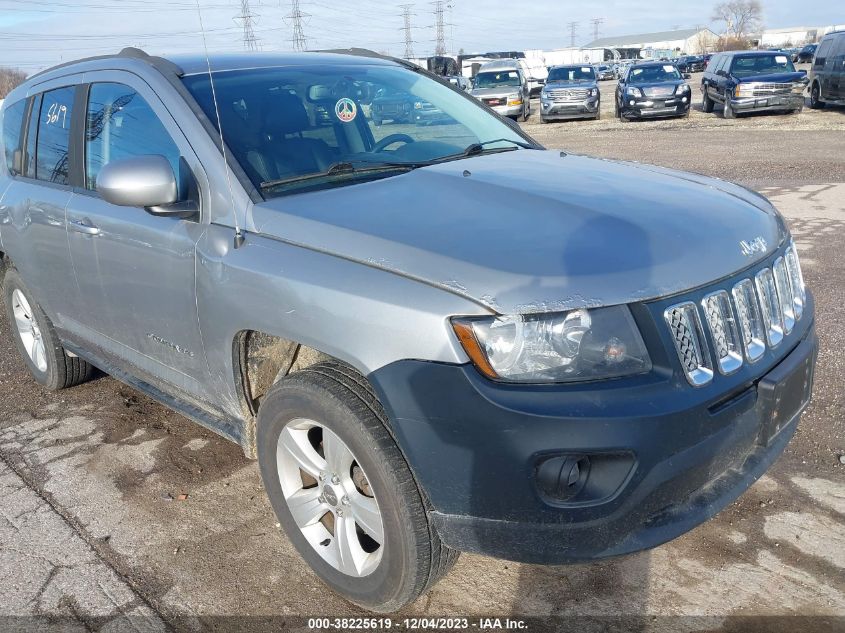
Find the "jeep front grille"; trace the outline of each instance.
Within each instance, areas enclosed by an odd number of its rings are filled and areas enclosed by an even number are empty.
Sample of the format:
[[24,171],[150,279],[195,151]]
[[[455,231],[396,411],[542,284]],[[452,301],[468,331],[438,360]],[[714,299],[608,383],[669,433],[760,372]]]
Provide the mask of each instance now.
[[684,374],[691,385],[698,387],[711,382],[714,376],[713,368],[717,366],[721,375],[729,375],[739,370],[745,362],[753,363],[762,358],[767,347],[775,348],[793,331],[796,323],[803,315],[806,302],[806,291],[795,245],[790,245],[785,254],[775,260],[773,267],[760,270],[754,277],[741,280],[728,291],[718,290],[709,294],[702,299],[700,307],[689,301],[669,307],[664,313]]

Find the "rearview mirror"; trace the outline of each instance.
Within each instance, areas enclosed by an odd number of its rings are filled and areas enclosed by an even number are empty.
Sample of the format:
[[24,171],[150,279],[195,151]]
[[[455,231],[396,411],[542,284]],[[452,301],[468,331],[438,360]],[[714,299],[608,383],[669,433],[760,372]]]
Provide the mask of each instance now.
[[328,101],[332,101],[332,90],[329,86],[323,85],[314,85],[309,88],[307,98],[309,102],[315,103]]
[[195,204],[179,204],[179,188],[176,176],[170,163],[163,155],[145,155],[112,161],[101,168],[96,181],[96,189],[105,201],[118,206],[135,207],[142,207],[155,215],[168,215],[182,217],[194,214],[197,210]]

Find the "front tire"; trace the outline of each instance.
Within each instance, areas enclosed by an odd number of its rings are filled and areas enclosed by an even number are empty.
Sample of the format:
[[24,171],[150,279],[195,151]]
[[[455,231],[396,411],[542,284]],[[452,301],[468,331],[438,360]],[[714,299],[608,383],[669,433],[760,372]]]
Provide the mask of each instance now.
[[8,268],[3,279],[3,296],[13,340],[31,375],[40,385],[52,392],[75,386],[90,379],[95,368],[81,358],[68,356],[50,321],[23,282],[16,270]]
[[393,612],[414,601],[448,571],[457,559],[458,552],[445,547],[428,521],[425,503],[402,454],[388,430],[385,413],[365,378],[346,365],[328,361],[308,368],[281,380],[268,394],[259,411],[257,437],[259,464],[264,485],[280,523],[299,553],[327,585],[350,601],[376,612]]
[[731,95],[726,92],[724,105],[723,110],[723,119],[736,119],[736,114],[733,108],[730,103]]
[[703,96],[702,109],[704,113],[712,113],[714,109],[714,101],[710,97],[706,87],[703,92]]

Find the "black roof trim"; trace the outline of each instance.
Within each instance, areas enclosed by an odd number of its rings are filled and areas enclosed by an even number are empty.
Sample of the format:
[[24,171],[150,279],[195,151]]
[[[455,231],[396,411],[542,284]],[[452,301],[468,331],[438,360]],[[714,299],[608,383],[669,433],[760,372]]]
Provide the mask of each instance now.
[[116,54],[94,56],[63,63],[43,70],[33,75],[27,79],[28,81],[59,69],[66,68],[86,62],[97,61],[122,58],[139,60],[147,63],[164,74],[174,74],[181,77],[184,74],[182,69],[177,65],[170,61],[158,56],[152,56],[140,49],[132,47],[126,47]]

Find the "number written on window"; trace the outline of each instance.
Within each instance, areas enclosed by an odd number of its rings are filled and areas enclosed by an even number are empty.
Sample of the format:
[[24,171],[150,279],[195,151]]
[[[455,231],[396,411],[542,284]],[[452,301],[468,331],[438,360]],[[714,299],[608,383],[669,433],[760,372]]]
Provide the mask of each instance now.
[[54,103],[47,109],[47,117],[45,123],[47,125],[51,125],[60,123],[60,127],[65,128],[67,121],[67,115],[68,111],[67,106],[59,103]]

